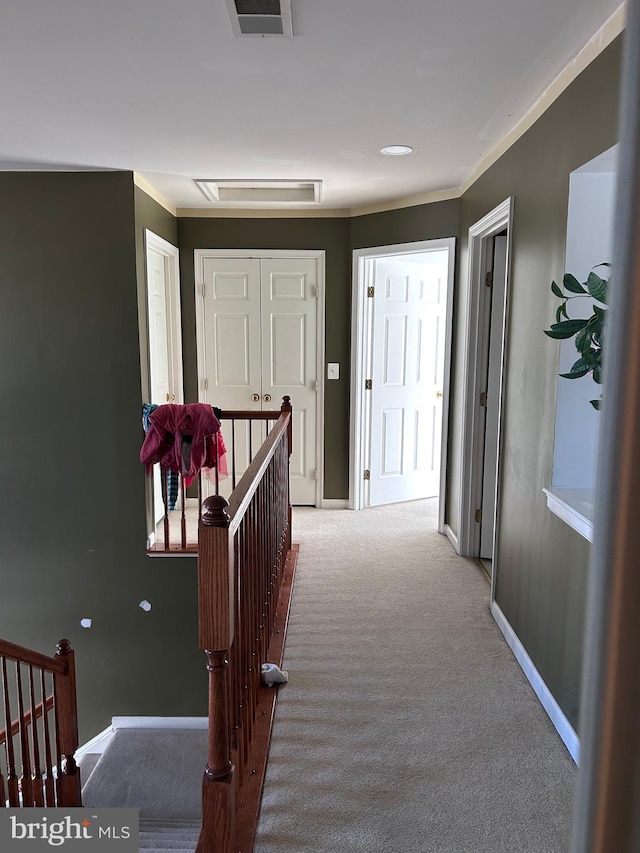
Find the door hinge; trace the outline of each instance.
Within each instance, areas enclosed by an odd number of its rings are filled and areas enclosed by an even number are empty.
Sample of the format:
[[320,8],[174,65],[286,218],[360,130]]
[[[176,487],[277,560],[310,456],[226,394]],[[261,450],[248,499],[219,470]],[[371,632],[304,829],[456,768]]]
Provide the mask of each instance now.
[[491,288],[493,285],[493,273],[492,271],[488,271],[485,276],[485,284],[486,286]]
[[365,469],[363,472],[363,479],[366,480],[370,480],[370,471],[369,469]]
[[480,406],[482,407],[486,407],[487,405],[487,392],[482,392],[480,395]]
[[367,289],[367,297],[369,298],[373,298],[375,294],[375,287],[373,286],[368,286]]
[[475,521],[478,522],[482,522],[482,509],[480,508],[475,511]]
[[204,299],[206,296],[206,284],[204,283],[202,283],[201,288],[201,294]]
[[203,390],[208,390],[208,378],[204,378],[202,381],[202,384]]
[[372,379],[366,379],[365,382],[365,390],[372,390]]
[[314,389],[316,393],[319,391],[319,382],[320,381],[316,380],[314,382]]
[[313,473],[313,478],[316,482],[318,479],[318,471],[316,468]]
[[317,299],[319,296],[319,286],[315,285],[311,285],[311,297]]

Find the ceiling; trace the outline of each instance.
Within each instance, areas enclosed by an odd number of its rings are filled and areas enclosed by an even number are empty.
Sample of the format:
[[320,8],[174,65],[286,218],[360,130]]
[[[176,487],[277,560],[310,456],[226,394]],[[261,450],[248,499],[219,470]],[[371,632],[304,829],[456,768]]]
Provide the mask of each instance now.
[[[0,46],[0,169],[123,169],[135,171],[176,209],[221,207],[207,200],[193,179],[322,180],[321,204],[298,203],[296,207],[361,210],[425,193],[455,193],[522,118],[551,83],[619,7],[619,0],[334,0],[292,0],[293,38],[234,36],[224,0],[3,0]],[[385,157],[378,149],[389,144],[408,144],[415,150],[407,157]]]

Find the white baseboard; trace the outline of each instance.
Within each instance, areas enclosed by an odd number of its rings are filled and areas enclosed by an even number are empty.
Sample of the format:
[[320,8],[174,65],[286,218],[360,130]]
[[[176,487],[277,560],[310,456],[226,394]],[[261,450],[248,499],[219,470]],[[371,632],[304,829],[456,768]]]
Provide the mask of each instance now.
[[122,717],[113,717],[111,728],[115,731],[116,729],[135,728],[170,729],[206,729],[208,726],[208,717],[172,717],[150,716],[124,716]]
[[497,603],[494,600],[491,604],[491,612],[520,666],[559,735],[576,764],[579,764],[580,748],[579,738],[545,683],[522,644]]
[[445,523],[444,528],[444,533],[454,548],[457,554],[459,553],[458,544],[458,538],[449,525]]
[[349,504],[348,500],[328,499],[323,499],[322,501],[321,508],[326,509],[336,510],[341,509],[349,509]]

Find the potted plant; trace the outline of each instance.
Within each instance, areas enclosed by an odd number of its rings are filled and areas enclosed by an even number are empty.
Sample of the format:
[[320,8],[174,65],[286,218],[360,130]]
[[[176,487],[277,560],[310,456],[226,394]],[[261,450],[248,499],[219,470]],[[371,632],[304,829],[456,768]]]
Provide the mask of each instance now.
[[[593,268],[585,282],[580,283],[574,275],[568,273],[563,276],[563,291],[554,280],[551,285],[551,291],[563,301],[556,311],[556,322],[544,333],[550,337],[557,339],[567,339],[575,337],[575,346],[579,356],[568,373],[559,374],[562,378],[577,379],[590,374],[598,385],[602,383],[603,334],[608,296],[608,279],[601,278],[594,270],[600,267],[611,267],[607,262]],[[568,302],[573,299],[582,299],[586,297],[593,298],[602,305],[592,304],[592,315],[585,319],[572,319],[569,315],[567,307]],[[601,398],[589,401],[598,411],[601,407]]]

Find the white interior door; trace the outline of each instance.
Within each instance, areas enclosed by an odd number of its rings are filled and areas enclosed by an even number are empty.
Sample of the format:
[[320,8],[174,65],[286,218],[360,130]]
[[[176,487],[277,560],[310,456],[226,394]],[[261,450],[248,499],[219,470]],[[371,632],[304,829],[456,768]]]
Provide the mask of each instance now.
[[[178,249],[148,230],[145,233],[146,255],[147,318],[149,357],[149,402],[160,405],[169,402],[181,403],[183,399],[179,291]],[[153,480],[153,512],[154,526],[164,516],[164,508],[159,467],[155,464]]]
[[441,251],[374,259],[374,282],[371,367],[369,506],[436,496],[439,492],[448,268],[448,253]]
[[[294,443],[291,464],[291,503],[314,505],[316,501],[316,436],[317,378],[316,358],[317,288],[317,258],[240,258],[202,257],[202,271],[204,288],[200,363],[204,368],[202,399],[223,409],[279,409],[284,395],[291,396],[294,413]],[[249,435],[236,436],[237,474],[242,473],[249,457]],[[254,450],[264,438],[264,429],[256,425],[250,439]],[[227,444],[230,440],[223,430]]]
[[507,237],[501,235],[494,238],[493,270],[493,284],[491,290],[491,302],[485,419],[485,435],[483,464],[482,511],[480,546],[480,558],[491,561],[493,555],[493,547],[498,456],[499,413],[500,395],[501,362],[506,281]]

